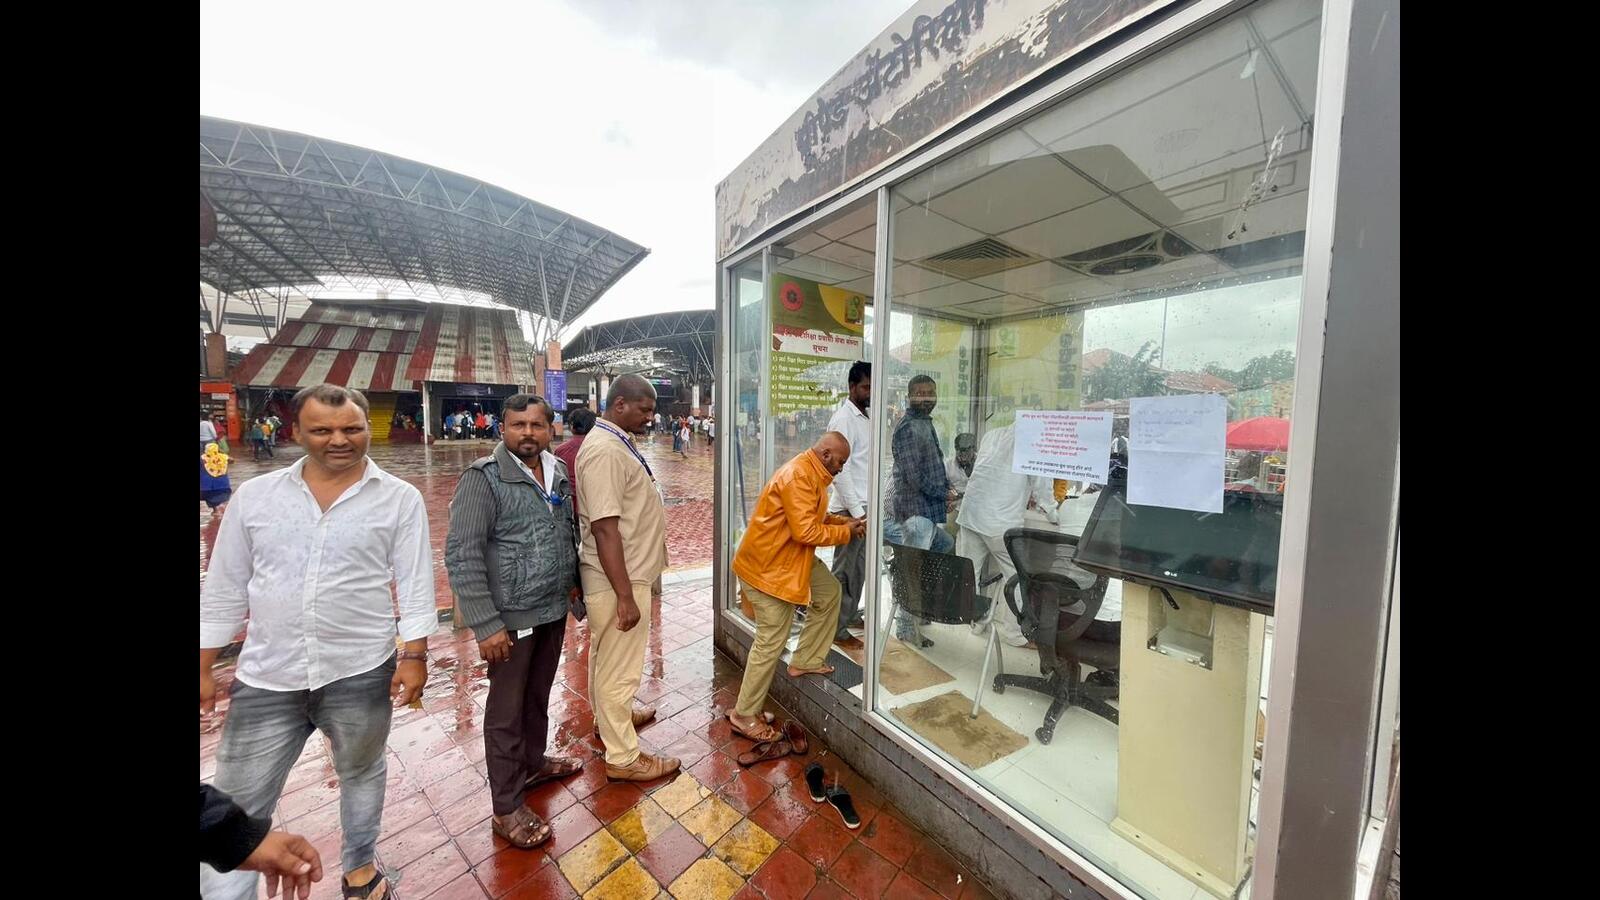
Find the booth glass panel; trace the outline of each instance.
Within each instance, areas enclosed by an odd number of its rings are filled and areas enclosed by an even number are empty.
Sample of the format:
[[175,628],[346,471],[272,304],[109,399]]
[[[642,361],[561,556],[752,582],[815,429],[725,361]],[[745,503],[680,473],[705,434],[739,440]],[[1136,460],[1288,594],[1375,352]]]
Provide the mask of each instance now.
[[872,707],[903,732],[1141,895],[1164,900],[1232,896],[1249,888],[1282,501],[1293,480],[1288,456],[1320,9],[1313,0],[1267,0],[893,187],[886,391],[873,438],[882,484],[880,567],[870,585],[878,636]]

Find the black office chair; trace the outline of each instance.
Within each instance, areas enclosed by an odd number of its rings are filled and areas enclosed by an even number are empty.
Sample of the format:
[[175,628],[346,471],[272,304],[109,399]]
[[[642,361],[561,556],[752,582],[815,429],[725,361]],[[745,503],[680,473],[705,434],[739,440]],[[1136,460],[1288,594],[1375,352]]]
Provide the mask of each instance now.
[[[1109,580],[1103,575],[1095,576],[1071,563],[1077,536],[1017,527],[1006,532],[1003,539],[1017,572],[1005,585],[1005,597],[1025,636],[1037,644],[1042,677],[1006,674],[1002,670],[994,679],[993,689],[1000,694],[1008,684],[1040,692],[1054,697],[1041,726],[1035,733],[1041,743],[1050,744],[1057,721],[1069,706],[1079,706],[1116,724],[1119,712],[1105,701],[1116,696],[1116,684],[1085,684],[1079,667],[1085,663],[1105,672],[1119,668],[1120,644],[1088,639],[1085,635],[1101,605]],[[1019,602],[1016,589],[1020,583],[1022,598]],[[1082,611],[1068,610],[1081,603]]]
[[[893,557],[889,560],[892,605],[883,629],[885,637],[897,614],[903,612],[913,617],[913,621],[927,621],[945,624],[969,624],[983,619],[988,612],[989,600],[978,593],[972,560],[952,553],[942,553],[904,545],[893,545]],[[980,671],[975,694],[980,694],[987,673],[987,669]]]

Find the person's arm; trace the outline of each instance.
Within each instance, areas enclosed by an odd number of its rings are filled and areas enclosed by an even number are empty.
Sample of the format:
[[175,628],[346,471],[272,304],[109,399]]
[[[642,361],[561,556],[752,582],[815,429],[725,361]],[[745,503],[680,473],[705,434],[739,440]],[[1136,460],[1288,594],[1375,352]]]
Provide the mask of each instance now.
[[238,868],[263,840],[271,828],[270,818],[252,818],[225,793],[203,782],[200,786],[200,861],[208,864],[220,872],[228,872]]
[[818,486],[806,477],[793,477],[785,484],[778,486],[778,492],[792,536],[797,542],[809,546],[835,546],[849,543],[853,535],[852,527],[847,524],[830,524],[825,515],[819,513],[823,499]]
[[[432,556],[426,510],[420,493],[413,488],[404,501],[400,525],[391,552],[391,565],[395,575],[400,617],[398,631],[407,652],[426,653],[428,637],[437,627]],[[426,679],[426,665],[420,658],[399,661],[391,685],[391,696],[401,705],[413,702],[419,697]]]
[[235,495],[228,515],[223,517],[212,554],[205,584],[200,594],[200,712],[207,715],[215,709],[215,690],[212,669],[220,652],[244,626],[249,607],[247,590],[252,572],[252,550],[248,532],[244,525],[253,492],[242,487]]
[[238,869],[260,872],[266,876],[268,897],[275,897],[281,879],[285,899],[297,894],[300,900],[308,900],[312,883],[321,881],[323,875],[320,854],[303,836],[270,830],[270,818],[251,818],[228,795],[209,785],[200,784],[200,861],[223,873]]
[[449,527],[446,542],[445,564],[449,583],[459,607],[463,624],[472,629],[479,643],[506,630],[490,591],[487,567],[488,545],[492,530],[496,504],[486,473],[478,468],[468,468],[459,479],[449,509]]

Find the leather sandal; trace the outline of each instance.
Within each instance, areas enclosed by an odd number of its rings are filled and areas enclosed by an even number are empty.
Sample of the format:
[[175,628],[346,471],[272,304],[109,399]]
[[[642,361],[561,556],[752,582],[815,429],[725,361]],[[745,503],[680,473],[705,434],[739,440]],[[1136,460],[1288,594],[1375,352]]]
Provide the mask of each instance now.
[[[515,847],[522,849],[531,849],[549,840],[553,835],[552,827],[526,806],[521,806],[508,817],[495,817],[491,820],[493,832]],[[510,819],[509,824],[502,819]]]
[[[341,875],[341,896],[347,900],[399,900],[392,884],[382,869],[378,869],[375,877],[365,885],[358,887],[353,886]],[[377,893],[381,887],[383,893]]]
[[783,732],[787,742],[791,745],[793,754],[803,755],[808,751],[809,744],[807,733],[798,723],[792,720],[784,722]]
[[760,725],[761,731],[751,731],[739,723],[730,715],[725,717],[731,727],[733,732],[759,744],[764,743],[775,742],[783,737],[783,733],[772,725],[770,721],[762,721]]
[[568,757],[546,757],[543,769],[529,777],[525,783],[525,789],[530,789],[540,784],[550,781],[568,777],[582,771],[583,767],[583,762],[577,759]]
[[735,760],[742,766],[751,766],[757,763],[789,755],[795,750],[788,739],[781,738],[776,740],[756,743],[752,749],[738,755]]

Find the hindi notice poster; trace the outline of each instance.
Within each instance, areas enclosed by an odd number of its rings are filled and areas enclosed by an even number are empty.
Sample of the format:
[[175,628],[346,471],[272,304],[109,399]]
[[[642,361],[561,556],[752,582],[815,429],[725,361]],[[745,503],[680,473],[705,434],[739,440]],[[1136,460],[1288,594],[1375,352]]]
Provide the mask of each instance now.
[[847,389],[845,375],[850,363],[862,358],[865,310],[869,298],[864,295],[778,271],[771,280],[773,329],[770,380],[772,413],[778,415],[806,409],[833,407]]
[[1012,469],[1013,473],[1101,484],[1107,483],[1112,425],[1111,412],[1018,410],[1016,414]]

